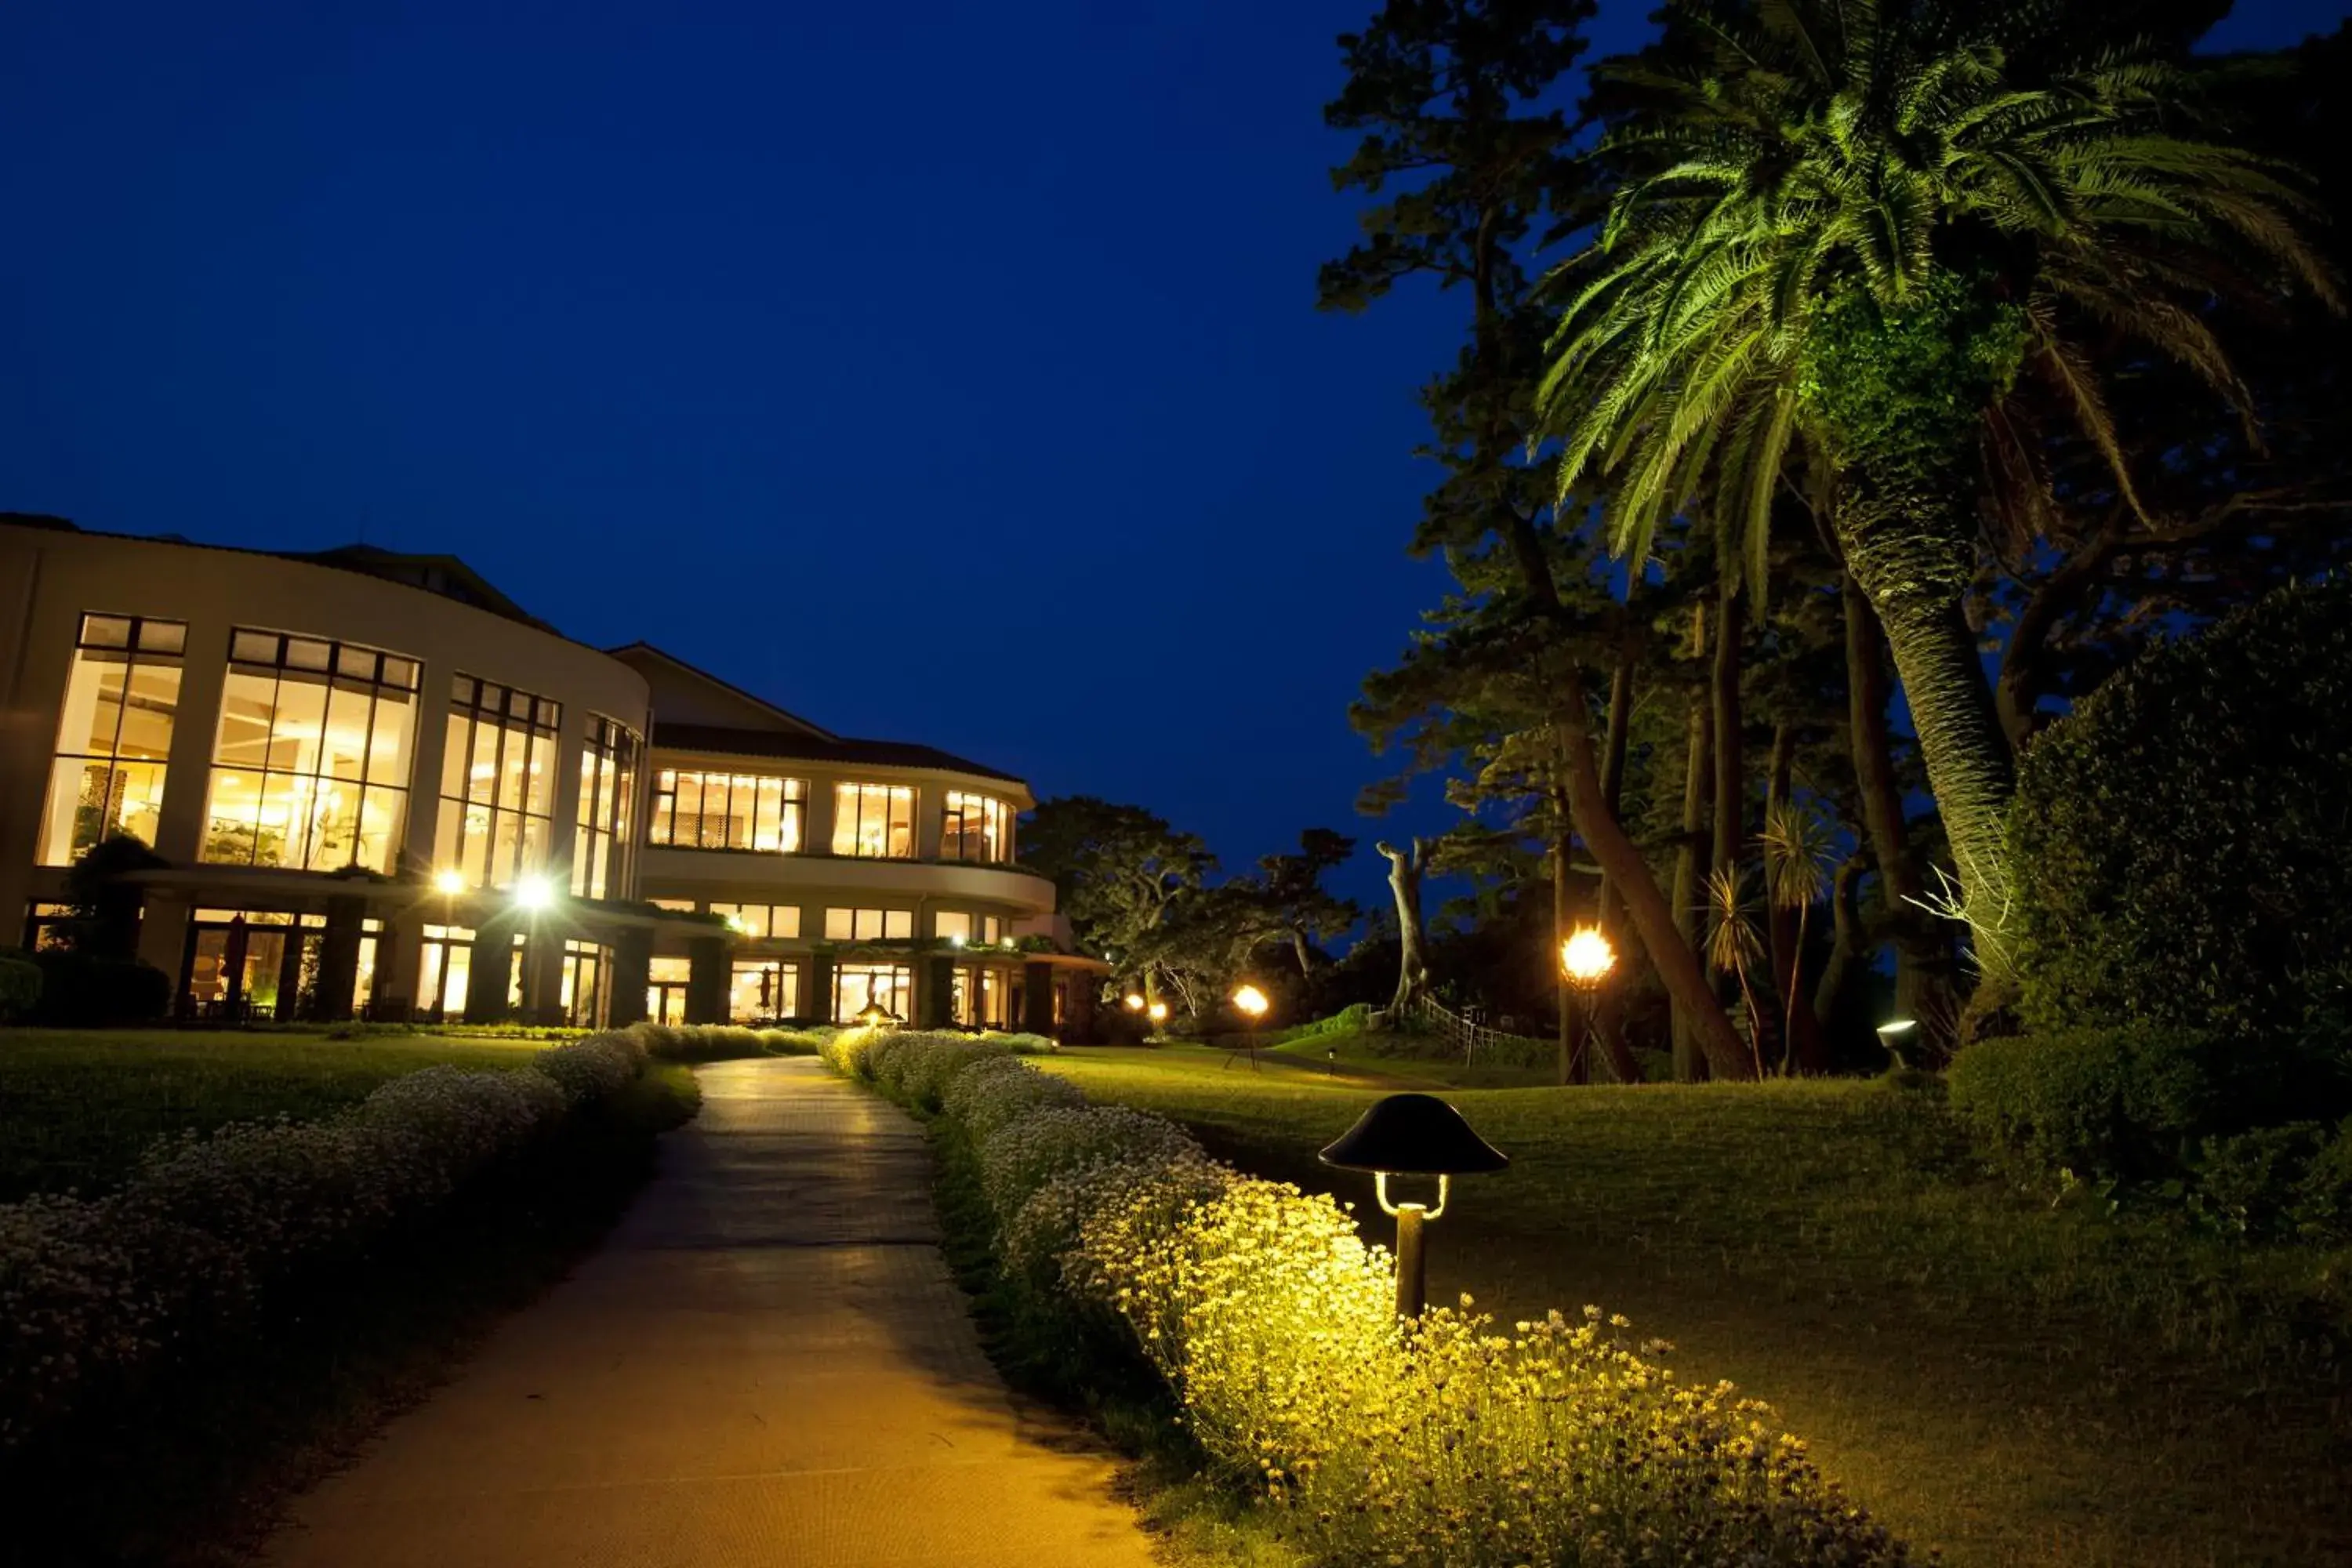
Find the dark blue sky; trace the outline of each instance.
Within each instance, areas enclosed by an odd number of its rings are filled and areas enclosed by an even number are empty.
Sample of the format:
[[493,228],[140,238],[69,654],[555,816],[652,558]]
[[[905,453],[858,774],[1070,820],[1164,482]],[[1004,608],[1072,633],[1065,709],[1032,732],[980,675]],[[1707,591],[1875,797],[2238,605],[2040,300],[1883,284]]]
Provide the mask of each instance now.
[[[458,553],[534,611],[583,641],[652,640],[845,732],[924,741],[1028,774],[1039,790],[1140,801],[1200,833],[1235,868],[1317,823],[1372,836],[1350,805],[1380,767],[1344,718],[1363,671],[1393,658],[1443,574],[1402,553],[1424,486],[1414,386],[1454,351],[1456,301],[1416,295],[1353,320],[1312,310],[1315,265],[1349,244],[1354,219],[1326,174],[1347,150],[1318,112],[1339,81],[1334,36],[1366,18],[1374,0],[873,5],[424,3],[394,8],[12,0],[0,25],[0,509],[55,511],[92,527],[288,549],[350,542]],[[2334,24],[2343,3],[2242,5],[2215,42],[2263,47]],[[1638,38],[1648,5],[1604,6],[1601,51]]]

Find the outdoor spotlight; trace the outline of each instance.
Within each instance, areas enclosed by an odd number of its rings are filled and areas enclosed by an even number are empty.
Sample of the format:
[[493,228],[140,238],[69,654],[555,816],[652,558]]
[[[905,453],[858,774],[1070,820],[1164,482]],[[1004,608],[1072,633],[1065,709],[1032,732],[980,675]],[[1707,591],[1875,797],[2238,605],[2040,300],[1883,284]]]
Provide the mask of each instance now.
[[747,932],[749,929],[748,924],[740,914],[730,914],[725,917],[725,924],[730,931],[740,934]]
[[[1402,1318],[1417,1319],[1425,1305],[1425,1256],[1423,1227],[1443,1215],[1449,1198],[1451,1175],[1492,1172],[1507,1167],[1509,1158],[1485,1142],[1451,1104],[1423,1092],[1387,1096],[1370,1107],[1347,1133],[1319,1152],[1321,1161],[1337,1168],[1373,1173],[1379,1206],[1397,1220],[1397,1314]],[[1438,1183],[1436,1205],[1392,1202],[1388,1190],[1391,1175],[1436,1175]]]
[[961,950],[965,947],[968,940],[966,935],[961,932],[950,933],[949,940],[951,947]]
[[465,877],[457,869],[446,868],[435,873],[434,887],[445,896],[454,896],[466,890],[467,885]]
[[516,904],[524,910],[535,912],[548,908],[553,902],[554,893],[551,884],[542,877],[532,876],[522,879],[516,883],[513,894]]
[[1892,1067],[1908,1066],[1904,1050],[1916,1039],[1918,1025],[1916,1019],[1902,1018],[1888,1021],[1876,1026],[1875,1032],[1890,1056]]
[[1155,1026],[1164,1023],[1170,1014],[1168,1005],[1163,1002],[1152,1002],[1146,1010],[1147,1015]]

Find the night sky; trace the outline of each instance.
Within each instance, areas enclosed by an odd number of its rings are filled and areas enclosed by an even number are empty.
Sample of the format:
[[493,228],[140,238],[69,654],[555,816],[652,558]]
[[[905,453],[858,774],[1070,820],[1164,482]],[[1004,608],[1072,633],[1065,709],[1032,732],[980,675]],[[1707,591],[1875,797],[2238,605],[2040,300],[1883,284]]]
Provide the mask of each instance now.
[[[1354,214],[1327,179],[1349,146],[1319,120],[1340,79],[1334,35],[1362,24],[1374,0],[872,5],[426,3],[394,8],[11,0],[0,18],[0,508],[53,512],[98,529],[299,550],[352,542],[460,555],[533,612],[585,642],[650,640],[845,733],[926,742],[1028,776],[1040,792],[1140,801],[1198,833],[1236,869],[1315,823],[1374,837],[1351,803],[1382,767],[1345,721],[1362,673],[1392,658],[1444,576],[1402,552],[1426,483],[1414,387],[1454,352],[1459,302],[1421,292],[1351,319],[1312,309],[1315,266],[1350,243]],[[2242,5],[2212,43],[2266,47],[2336,25],[2343,0]],[[1599,53],[1639,41],[1647,3],[1603,5]],[[1349,889],[1378,887],[1369,844]],[[1408,820],[1444,821],[1429,790]]]

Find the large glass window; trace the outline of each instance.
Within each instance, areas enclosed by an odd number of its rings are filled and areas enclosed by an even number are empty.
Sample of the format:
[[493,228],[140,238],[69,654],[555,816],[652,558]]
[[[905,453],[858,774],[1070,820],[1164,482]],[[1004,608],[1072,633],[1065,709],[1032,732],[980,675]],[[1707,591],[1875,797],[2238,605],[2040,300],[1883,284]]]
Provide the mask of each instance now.
[[730,1020],[737,1025],[800,1017],[800,965],[793,962],[772,960],[761,962],[737,963],[732,965],[730,998]]
[[417,696],[418,666],[413,659],[338,642],[240,628],[232,634],[200,858],[208,863],[328,870],[355,866],[387,873],[395,868],[404,822]]
[[1003,801],[967,792],[949,791],[944,795],[944,816],[940,854],[946,859],[994,862],[1005,859],[1007,812]]
[[505,887],[544,868],[551,840],[560,705],[549,700],[459,674],[455,678],[445,754],[436,851],[445,868],[455,869],[473,887]]
[[635,838],[631,818],[641,739],[625,725],[600,714],[589,714],[579,787],[572,886],[573,896],[593,899],[625,896],[630,887]]
[[839,856],[906,858],[914,857],[914,792],[911,787],[869,784],[842,783],[835,785],[835,815],[831,852]]
[[911,910],[895,910],[831,908],[825,911],[825,940],[833,942],[845,941],[908,940],[913,936],[913,915]]
[[606,1019],[605,982],[612,966],[612,949],[590,942],[568,939],[563,943],[560,1000],[566,1024],[575,1027],[592,1028],[603,1026]]
[[836,1024],[852,1024],[869,1005],[877,1005],[901,1023],[912,1016],[912,969],[907,965],[851,963],[839,965],[835,973],[833,1018]]
[[807,782],[793,778],[697,771],[662,770],[657,773],[651,808],[650,840],[653,844],[680,847],[792,853],[801,849]]
[[85,615],[81,618],[62,711],[41,837],[40,864],[70,866],[86,849],[110,837],[128,836],[152,845],[162,803],[179,689],[185,625],[136,616]]
[[434,1019],[457,1019],[465,1013],[475,932],[469,928],[428,924],[424,927],[419,988],[415,1005],[420,1015]]
[[709,912],[724,917],[730,930],[741,936],[756,940],[777,939],[796,939],[800,934],[800,908],[796,906],[779,906],[714,901],[708,905]]
[[691,960],[681,957],[655,957],[650,961],[646,1006],[648,1021],[664,1025],[679,1025],[685,1022],[686,1000],[690,980]]

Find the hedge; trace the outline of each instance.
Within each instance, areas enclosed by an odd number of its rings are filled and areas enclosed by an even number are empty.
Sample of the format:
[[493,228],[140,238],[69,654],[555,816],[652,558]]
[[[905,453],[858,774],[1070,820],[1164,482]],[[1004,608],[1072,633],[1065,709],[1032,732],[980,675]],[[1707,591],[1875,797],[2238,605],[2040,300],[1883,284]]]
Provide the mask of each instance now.
[[275,1293],[437,1209],[488,1167],[529,1147],[583,1109],[614,1095],[638,1077],[646,1055],[640,1037],[622,1030],[541,1051],[529,1070],[473,1072],[436,1066],[389,1081],[344,1114],[310,1122],[265,1121],[159,1142],[129,1184],[101,1198],[47,1194],[0,1207],[0,1446],[21,1446],[100,1389],[124,1390],[184,1343],[247,1321]]
[[1157,1372],[1214,1474],[1272,1510],[1286,1544],[1318,1564],[1492,1565],[1529,1563],[1902,1564],[1907,1548],[1829,1484],[1763,1405],[1738,1397],[1730,1385],[1686,1386],[1627,1341],[1623,1319],[1556,1314],[1505,1330],[1467,1310],[1435,1309],[1411,1325],[1394,1318],[1392,1262],[1382,1248],[1366,1246],[1341,1205],[1213,1162],[1180,1126],[1149,1112],[1089,1104],[1072,1085],[971,1041],[851,1030],[826,1047],[829,1064],[880,1086],[935,1085],[940,1115],[970,1142],[1006,1281],[1075,1348],[1111,1342]]
[[26,1016],[34,1011],[41,994],[42,974],[38,966],[26,955],[16,952],[0,951],[0,1025]]
[[2146,652],[2034,741],[2023,755],[2010,828],[2014,874],[2012,938],[2025,1020],[2041,1030],[2141,1019],[2248,1036],[2300,1028],[2312,1010],[2352,979],[2352,837],[2347,837],[2346,782],[2352,777],[2352,579],[2277,591],[2200,635]]

